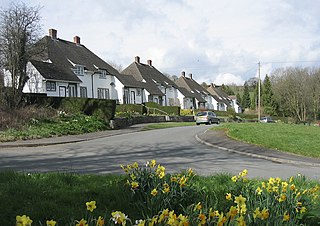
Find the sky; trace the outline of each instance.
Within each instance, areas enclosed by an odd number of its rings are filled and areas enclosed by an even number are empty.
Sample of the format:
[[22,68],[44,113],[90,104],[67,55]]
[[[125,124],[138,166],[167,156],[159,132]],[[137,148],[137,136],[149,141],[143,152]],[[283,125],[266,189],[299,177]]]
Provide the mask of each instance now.
[[[57,29],[57,37],[71,42],[76,35],[81,38],[81,43],[101,58],[107,62],[122,66],[123,70],[134,61],[135,56],[139,56],[143,64],[152,59],[152,64],[163,73],[179,76],[183,70],[187,75],[192,73],[193,77],[198,83],[231,84],[242,85],[248,79],[259,75],[258,63],[260,62],[260,75],[262,79],[276,68],[293,66],[302,67],[320,67],[320,0],[185,0],[60,0],[21,0],[28,6],[41,6],[40,12],[43,35],[47,35],[50,28]],[[0,6],[3,10],[10,6],[10,0],[0,0]]]

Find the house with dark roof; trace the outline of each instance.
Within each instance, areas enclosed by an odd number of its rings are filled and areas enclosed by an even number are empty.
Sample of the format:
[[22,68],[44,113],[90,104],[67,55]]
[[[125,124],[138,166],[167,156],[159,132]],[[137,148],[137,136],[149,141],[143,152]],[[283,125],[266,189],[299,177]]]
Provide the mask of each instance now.
[[178,98],[178,94],[177,85],[171,80],[154,67],[151,60],[148,60],[146,64],[140,62],[140,57],[136,55],[134,62],[130,64],[130,65],[121,72],[121,74],[133,76],[136,80],[144,84],[146,98],[145,102],[155,102],[163,106],[180,106]]
[[232,103],[232,101],[225,92],[221,90],[219,86],[215,86],[217,85],[211,83],[208,87],[207,90],[214,98],[215,100],[213,107],[214,106],[213,110],[223,111],[227,111],[228,108],[233,108]]
[[49,29],[49,35],[41,39],[38,44],[39,47],[43,48],[43,51],[28,63],[28,72],[29,78],[22,92],[29,93],[45,93],[49,96],[78,97],[108,99],[118,99],[118,94],[115,88],[115,78],[119,73],[119,72],[80,43],[80,37],[75,36],[73,42],[72,42],[57,38],[57,30],[53,29]]
[[116,76],[115,82],[116,86],[115,86],[117,91],[119,95],[119,103],[122,104],[142,104],[147,101],[147,96],[145,87],[146,87],[145,83],[141,82],[137,80],[131,75],[120,74]]
[[[183,71],[180,76],[175,82],[178,86],[183,88],[190,92],[193,97],[193,101],[192,102],[193,106],[192,107],[196,109],[213,109],[213,103],[212,105],[213,98],[210,94],[205,88],[200,85],[193,79],[192,74],[189,74],[189,77],[186,76],[184,71]],[[188,107],[189,108],[192,106]]]

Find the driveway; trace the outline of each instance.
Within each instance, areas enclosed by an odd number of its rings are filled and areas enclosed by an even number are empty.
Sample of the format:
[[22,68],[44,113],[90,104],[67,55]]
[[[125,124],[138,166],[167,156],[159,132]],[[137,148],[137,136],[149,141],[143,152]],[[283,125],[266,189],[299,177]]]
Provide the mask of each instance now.
[[[217,173],[226,172],[233,174],[237,174],[245,168],[249,171],[249,177],[260,177],[264,178],[273,177],[278,177],[287,178],[299,174],[299,173],[313,179],[320,179],[320,164],[309,165],[297,164],[290,162],[281,162],[255,156],[251,155],[246,155],[222,149],[216,146],[209,146],[198,141],[195,137],[204,133],[211,126],[198,126],[184,127],[127,133],[104,137],[73,143],[69,143],[35,147],[1,147],[0,152],[0,170],[15,170],[27,172],[49,172],[53,171],[64,172],[89,173],[101,174],[110,173],[121,173],[120,164],[128,164],[136,161],[141,164],[149,160],[154,159],[159,163],[165,166],[168,172],[178,172],[184,169],[193,168],[195,172],[201,175],[209,175]],[[212,137],[213,142],[216,137]]]

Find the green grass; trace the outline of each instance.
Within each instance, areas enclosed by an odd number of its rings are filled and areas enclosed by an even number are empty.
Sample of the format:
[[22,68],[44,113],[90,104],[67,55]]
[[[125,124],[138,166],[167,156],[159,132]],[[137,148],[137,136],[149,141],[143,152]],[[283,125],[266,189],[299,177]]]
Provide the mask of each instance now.
[[0,142],[31,139],[48,137],[55,136],[69,135],[80,134],[98,131],[107,129],[108,127],[107,123],[102,119],[95,116],[88,116],[79,114],[77,115],[58,117],[41,121],[35,119],[30,121],[28,125],[21,130],[10,129],[6,131],[0,133]]
[[305,156],[320,158],[320,127],[290,124],[276,123],[227,123],[222,125],[219,129],[227,129],[228,136],[234,139],[244,141],[248,143],[256,144],[265,147],[279,150]]
[[[85,203],[94,200],[97,204],[97,208],[94,212],[95,216],[104,216],[106,220],[110,219],[111,212],[118,210],[123,212],[129,216],[132,220],[139,219],[144,217],[140,210],[136,208],[137,200],[126,184],[127,177],[123,175],[84,175],[61,173],[33,174],[20,173],[9,171],[4,172],[0,172],[0,225],[15,225],[15,216],[24,214],[30,217],[33,221],[33,225],[44,225],[44,221],[53,219],[57,221],[59,225],[74,225],[74,219],[79,220],[83,217],[88,216]],[[225,196],[227,192],[232,192],[233,195],[240,194],[242,187],[236,185],[231,180],[231,175],[225,174],[219,174],[206,177],[197,176],[193,178],[194,194],[186,194],[188,198],[195,197],[193,203],[201,202],[215,209],[222,211],[227,210],[232,203],[226,201]],[[305,188],[310,188],[320,184],[315,181],[310,181],[301,176],[301,183],[297,179],[296,186],[301,186]],[[249,186],[256,185],[262,181],[254,180],[249,180]],[[318,208],[319,204],[312,209],[316,216],[320,217],[314,208]],[[200,200],[199,194],[205,194]]]
[[144,126],[143,130],[162,129],[165,128],[179,127],[186,126],[193,126],[196,124],[193,122],[165,122],[163,123],[154,123],[146,124],[146,126]]

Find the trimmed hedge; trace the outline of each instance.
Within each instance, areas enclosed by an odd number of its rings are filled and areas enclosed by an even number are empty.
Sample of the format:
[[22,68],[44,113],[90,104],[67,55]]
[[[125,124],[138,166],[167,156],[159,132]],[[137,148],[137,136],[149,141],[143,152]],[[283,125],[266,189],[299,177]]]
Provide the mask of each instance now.
[[180,115],[180,107],[178,106],[160,106],[159,104],[152,102],[146,102],[145,105],[146,106],[150,108],[154,108],[159,109],[162,111],[166,112],[169,115]]
[[141,115],[143,115],[147,113],[147,109],[142,105],[134,104],[122,104],[120,105],[116,105],[116,111],[117,113],[124,112],[129,112],[133,113],[136,112],[140,114]]
[[107,121],[114,118],[116,106],[116,100],[102,99],[83,98],[71,97],[48,97],[44,95],[32,94],[27,94],[23,96],[23,100],[26,105],[38,105],[46,107],[51,107],[58,110],[73,114],[79,113],[83,113],[87,115],[95,115],[99,117],[103,117]]

